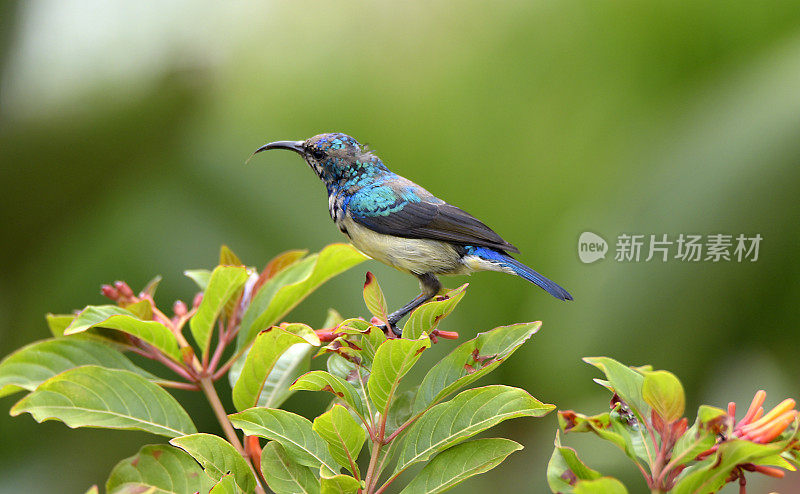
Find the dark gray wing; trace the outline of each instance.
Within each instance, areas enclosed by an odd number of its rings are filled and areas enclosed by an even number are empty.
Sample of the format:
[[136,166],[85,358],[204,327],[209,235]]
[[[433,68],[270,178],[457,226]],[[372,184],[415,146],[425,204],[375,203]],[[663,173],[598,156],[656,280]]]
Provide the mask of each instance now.
[[461,245],[483,246],[514,253],[520,252],[517,248],[504,240],[495,232],[483,223],[459,208],[446,203],[420,187],[410,182],[406,183],[384,184],[362,188],[351,197],[346,207],[355,221],[379,233],[402,237],[438,240]]

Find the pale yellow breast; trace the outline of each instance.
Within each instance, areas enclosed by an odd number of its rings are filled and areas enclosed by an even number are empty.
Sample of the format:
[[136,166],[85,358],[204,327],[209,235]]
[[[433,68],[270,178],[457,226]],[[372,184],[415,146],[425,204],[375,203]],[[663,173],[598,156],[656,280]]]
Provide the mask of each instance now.
[[348,214],[342,221],[354,246],[369,256],[405,272],[416,274],[432,273],[439,274],[461,274],[471,270],[461,262],[460,256],[450,244],[433,240],[400,238],[375,232],[355,222]]

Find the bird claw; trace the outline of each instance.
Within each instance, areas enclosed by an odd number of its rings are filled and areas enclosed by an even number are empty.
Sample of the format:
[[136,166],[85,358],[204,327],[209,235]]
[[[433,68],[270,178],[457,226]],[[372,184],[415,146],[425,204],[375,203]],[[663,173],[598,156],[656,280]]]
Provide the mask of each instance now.
[[379,328],[390,338],[398,338],[402,337],[402,330],[398,328],[393,324],[389,323],[390,324],[383,324],[376,326]]

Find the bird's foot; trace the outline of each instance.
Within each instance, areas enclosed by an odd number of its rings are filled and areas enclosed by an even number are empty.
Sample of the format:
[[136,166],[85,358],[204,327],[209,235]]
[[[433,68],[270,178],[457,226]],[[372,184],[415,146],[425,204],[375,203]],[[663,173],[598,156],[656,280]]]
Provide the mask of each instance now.
[[397,321],[390,320],[386,321],[377,317],[372,317],[369,323],[379,328],[390,338],[397,338],[402,336],[402,330],[396,327]]
[[386,335],[387,337],[392,338],[398,338],[402,337],[402,330],[396,327],[395,323],[388,322],[388,323],[377,325],[377,327],[381,329]]

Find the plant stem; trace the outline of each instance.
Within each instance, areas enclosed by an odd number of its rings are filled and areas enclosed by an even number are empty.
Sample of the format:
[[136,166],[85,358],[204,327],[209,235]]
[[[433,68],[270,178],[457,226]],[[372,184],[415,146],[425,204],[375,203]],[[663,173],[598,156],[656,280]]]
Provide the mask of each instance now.
[[[181,329],[183,322],[180,326],[173,324],[172,320],[162,313],[151,300],[151,304],[153,312],[153,320],[159,321],[172,331],[176,338],[180,348],[192,348],[191,346],[183,335]],[[192,352],[193,357],[192,362],[195,371],[199,373],[203,369],[200,363],[193,351]]]
[[225,410],[214,387],[210,377],[206,376],[201,378],[199,382],[201,388],[213,410],[229,441],[239,453],[246,457],[245,451],[233,427],[228,418]]
[[391,434],[389,436],[385,441],[387,443],[393,440],[401,433],[412,424],[427,411],[431,407],[429,407],[424,410],[416,415],[410,418]]
[[173,361],[157,350],[153,355],[155,360],[156,360],[164,365],[180,376],[189,381],[196,382],[197,378],[191,373],[189,369],[183,367],[179,364]]
[[225,363],[214,375],[214,379],[217,379],[223,375],[244,353],[247,350],[248,346],[245,346],[235,353],[230,357],[228,359]]
[[181,332],[183,327],[187,321],[191,319],[197,311],[197,307],[193,307],[193,308],[189,310],[186,314],[180,317],[173,325],[174,331],[177,332]]
[[379,438],[373,442],[371,456],[369,466],[365,477],[366,493],[368,494],[372,494],[375,485],[378,481],[372,477],[376,477],[375,473],[380,450],[382,445]]
[[213,373],[213,380],[217,380],[227,373],[235,362],[241,356],[241,352],[230,359],[222,366],[217,371]]
[[648,486],[652,485],[653,479],[651,475],[647,473],[647,472],[644,468],[639,462],[640,461],[634,461],[635,465],[638,467],[644,478],[648,484]]
[[208,369],[208,372],[214,374],[218,365],[222,355],[229,342],[227,338],[227,334],[221,331],[219,337],[215,351],[210,362],[206,368]]
[[386,463],[389,459],[392,454],[392,448],[393,444],[389,444],[388,450],[384,451],[383,457],[378,465],[376,475],[379,480],[381,474],[382,473]]
[[657,479],[653,479],[658,482],[662,482],[667,474],[678,465],[693,448],[703,440],[702,438],[699,438],[688,447],[680,454],[673,458],[671,460],[662,470]]
[[191,370],[182,366],[178,363],[173,361],[167,357],[159,350],[135,338],[131,338],[131,345],[126,347],[128,349],[146,358],[160,362],[174,372],[188,381],[195,382],[198,380],[191,374]]
[[215,389],[210,376],[205,376],[199,379],[199,384],[202,390],[209,402],[230,444],[246,459],[248,464],[256,479],[257,484],[256,489],[256,493],[261,494],[266,494],[259,480],[258,475],[252,465],[231,423]]
[[373,493],[375,494],[382,494],[388,487],[397,477],[400,473],[399,471],[398,473],[389,478],[378,490]]
[[165,380],[160,380],[156,382],[160,386],[168,388],[188,390],[192,391],[196,391],[200,389],[197,384],[191,383],[187,383],[175,381]]
[[[371,408],[370,404],[370,400],[366,400],[367,411],[369,416],[369,422],[371,426],[369,429],[371,438],[374,442],[377,436],[375,436],[376,430],[374,419],[374,414]],[[361,372],[360,367],[356,365],[356,371],[359,382],[361,389],[365,396],[368,396]]]

